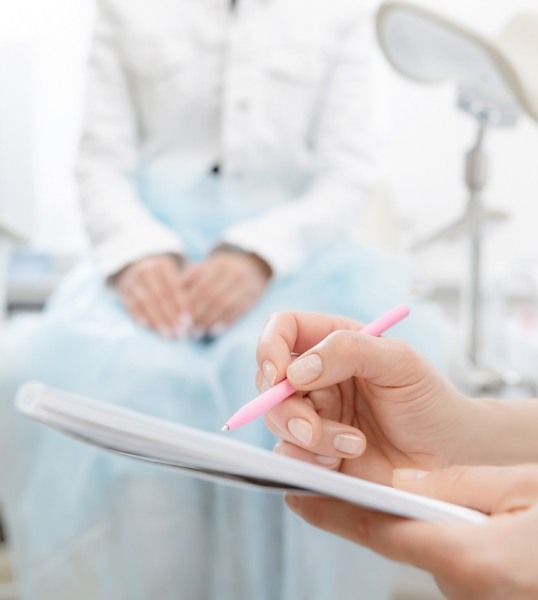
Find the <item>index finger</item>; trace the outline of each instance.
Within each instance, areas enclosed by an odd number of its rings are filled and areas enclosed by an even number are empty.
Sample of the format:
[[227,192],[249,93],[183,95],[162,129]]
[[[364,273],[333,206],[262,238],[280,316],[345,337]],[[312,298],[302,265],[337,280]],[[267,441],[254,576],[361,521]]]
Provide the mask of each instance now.
[[[292,353],[302,354],[317,344],[331,333],[335,331],[344,329],[356,331],[360,330],[361,324],[349,318],[312,312],[282,312],[271,315],[265,325],[258,342],[256,353],[257,362],[265,377],[270,385],[284,379],[286,370],[292,359]],[[269,362],[274,368],[266,368]]]

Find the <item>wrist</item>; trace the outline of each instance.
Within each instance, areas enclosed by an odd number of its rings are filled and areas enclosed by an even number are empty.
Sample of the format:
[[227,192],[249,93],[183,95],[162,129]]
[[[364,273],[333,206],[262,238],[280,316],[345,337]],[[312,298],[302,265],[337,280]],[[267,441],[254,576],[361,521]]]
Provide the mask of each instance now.
[[460,420],[462,431],[461,444],[452,464],[464,464],[468,465],[479,464],[491,464],[495,462],[494,457],[496,451],[493,431],[497,430],[494,424],[495,416],[489,401],[483,398],[472,398],[464,396],[464,404]]
[[272,268],[266,260],[257,254],[253,252],[236,245],[223,242],[214,247],[211,253],[213,254],[220,253],[225,253],[242,256],[250,260],[257,265],[266,278],[269,279],[273,273]]
[[467,436],[462,449],[461,464],[477,464],[506,465],[530,462],[538,462],[538,437],[536,433],[536,424],[538,420],[538,400],[509,400],[482,398],[469,399]]

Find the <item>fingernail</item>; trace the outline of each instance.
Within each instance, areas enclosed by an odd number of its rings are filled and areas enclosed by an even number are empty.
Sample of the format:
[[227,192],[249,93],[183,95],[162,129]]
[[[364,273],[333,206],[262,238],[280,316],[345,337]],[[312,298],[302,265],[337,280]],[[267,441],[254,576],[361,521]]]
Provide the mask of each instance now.
[[187,335],[188,331],[192,325],[192,318],[187,311],[182,311],[179,316],[175,330],[175,332],[178,337],[184,337]]
[[309,422],[303,419],[299,418],[293,418],[288,421],[287,426],[290,433],[298,440],[304,445],[307,446],[311,443],[313,433],[312,428]]
[[282,441],[278,441],[280,442],[277,442],[273,449],[273,452],[277,454],[284,455],[285,455],[285,453],[283,449],[284,447]]
[[363,438],[353,434],[337,434],[333,440],[333,446],[337,451],[353,455],[363,454],[365,447],[365,442]]
[[217,322],[208,329],[208,334],[212,336],[213,337],[217,337],[221,335],[226,331],[227,327],[226,323],[221,322]]
[[422,479],[429,475],[429,472],[424,470],[410,469],[403,469],[394,469],[393,473],[395,477],[403,481],[413,481]]
[[339,461],[341,459],[327,456],[317,455],[313,458],[321,465],[326,466],[332,466],[336,465]]
[[299,359],[289,366],[287,372],[288,378],[297,384],[307,384],[318,378],[322,371],[323,367],[323,363],[321,357],[317,354],[311,354]]
[[178,319],[178,324],[181,324],[186,326],[189,327],[193,325],[193,319],[191,315],[188,311],[184,310],[180,312]]
[[167,339],[170,339],[175,336],[174,335],[171,331],[164,327],[159,327],[158,330],[161,335]]
[[272,387],[272,386],[265,378],[260,382],[259,389],[260,393],[263,393]]
[[184,325],[181,324],[175,327],[175,336],[178,338],[182,339],[186,337],[187,337],[188,332],[188,328]]
[[190,336],[193,340],[197,341],[201,340],[204,336],[206,332],[205,332],[204,328],[197,326],[193,327],[192,327],[190,332]]
[[277,369],[273,362],[269,360],[265,360],[262,365],[262,370],[267,381],[271,386],[273,385],[277,375]]

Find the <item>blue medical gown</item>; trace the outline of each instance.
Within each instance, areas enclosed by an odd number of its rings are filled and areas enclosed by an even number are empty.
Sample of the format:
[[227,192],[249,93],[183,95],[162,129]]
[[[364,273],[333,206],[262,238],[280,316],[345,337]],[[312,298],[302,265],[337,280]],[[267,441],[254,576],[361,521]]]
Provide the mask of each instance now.
[[[138,327],[104,284],[91,257],[85,258],[57,289],[42,315],[17,319],[0,340],[1,369],[0,384],[0,492],[22,597],[28,600],[328,600],[388,599],[393,565],[365,550],[307,525],[286,509],[280,495],[255,491],[247,491],[201,481],[161,467],[110,454],[68,438],[19,416],[12,407],[16,388],[29,378],[156,416],[217,432],[230,414],[257,394],[254,384],[256,340],[268,315],[276,310],[308,310],[347,315],[366,323],[397,303],[410,303],[412,315],[388,334],[405,338],[440,367],[446,360],[441,316],[431,305],[408,298],[409,268],[405,260],[365,248],[343,238],[320,249],[297,275],[273,282],[260,302],[225,333],[214,341],[171,341]],[[238,219],[253,216],[253,211],[233,202],[219,202],[218,183],[211,180],[190,190],[189,202],[177,201],[183,193],[168,183],[145,185],[144,198],[152,212],[182,235],[192,260],[205,256],[223,229]],[[276,443],[260,419],[228,435],[270,449]]]

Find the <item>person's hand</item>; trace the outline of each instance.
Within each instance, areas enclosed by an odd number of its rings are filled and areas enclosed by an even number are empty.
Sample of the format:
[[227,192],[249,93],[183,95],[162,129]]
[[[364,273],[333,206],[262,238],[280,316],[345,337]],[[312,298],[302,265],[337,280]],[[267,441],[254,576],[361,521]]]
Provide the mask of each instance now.
[[[257,349],[258,370],[257,385],[262,390],[286,377],[299,392],[282,402],[266,414],[266,423],[271,432],[282,439],[275,450],[281,454],[381,483],[390,484],[394,467],[405,467],[429,470],[456,463],[467,464],[465,450],[479,444],[473,438],[476,432],[478,407],[461,393],[423,358],[402,341],[388,338],[377,338],[359,333],[361,325],[349,319],[310,313],[282,313],[272,317],[264,328]],[[302,355],[294,361],[292,353]]]
[[265,262],[253,254],[216,251],[203,261],[187,267],[182,281],[188,291],[186,307],[193,320],[193,331],[200,337],[205,334],[216,335],[223,331],[250,309],[265,291],[271,275],[271,271]]
[[432,573],[446,597],[455,600],[535,600],[538,596],[538,465],[524,465],[505,467],[453,467],[429,473],[395,470],[393,485],[400,489],[467,506],[493,515],[488,521],[479,524],[457,523],[431,523],[400,518],[364,509],[354,505],[327,498],[287,497],[287,503],[295,512],[312,524],[363,545],[391,559],[411,564]]
[[184,335],[190,325],[188,314],[185,309],[185,292],[182,282],[182,271],[181,258],[169,254],[147,257],[129,265],[114,277],[112,282],[126,308],[134,320],[142,326],[155,329],[162,335],[168,338],[178,337]]

